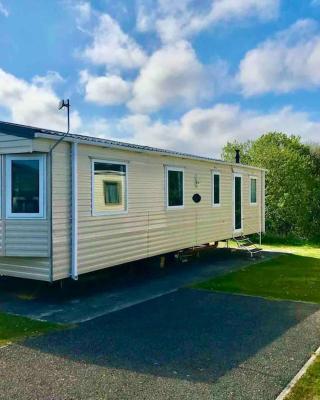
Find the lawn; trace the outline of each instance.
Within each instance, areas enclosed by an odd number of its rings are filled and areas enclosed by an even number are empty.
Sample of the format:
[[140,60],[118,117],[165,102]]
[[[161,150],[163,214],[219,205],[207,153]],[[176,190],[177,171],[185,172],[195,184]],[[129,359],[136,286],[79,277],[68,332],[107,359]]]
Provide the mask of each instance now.
[[317,258],[320,260],[320,243],[318,246],[312,245],[295,246],[293,245],[273,244],[271,245],[264,245],[262,246],[264,250],[266,250],[284,252],[290,253],[301,256]]
[[[240,270],[196,284],[193,288],[244,294],[275,299],[282,299],[304,301],[320,303],[320,249],[312,247],[304,246],[295,247],[291,246],[282,247],[281,251],[294,251],[295,254],[287,254],[262,262],[250,265]],[[280,250],[280,246],[271,246],[275,250]],[[267,249],[271,249],[270,245]]]
[[47,333],[51,331],[61,329],[66,326],[58,324],[34,320],[28,318],[6,314],[4,313],[0,313],[0,347],[6,344],[20,340],[21,340],[29,336],[36,336],[42,334]]
[[286,398],[286,400],[320,400],[320,357],[318,357],[314,363],[309,368],[304,376],[299,380],[290,393]]

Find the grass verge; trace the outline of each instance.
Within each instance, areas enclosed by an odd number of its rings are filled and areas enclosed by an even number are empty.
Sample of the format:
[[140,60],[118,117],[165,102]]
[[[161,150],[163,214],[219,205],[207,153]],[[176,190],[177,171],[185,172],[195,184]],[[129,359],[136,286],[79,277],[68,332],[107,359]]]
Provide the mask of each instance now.
[[193,288],[218,291],[257,296],[275,299],[281,299],[314,302],[320,303],[320,248],[311,246],[298,246],[271,245],[262,247],[267,250],[280,251],[285,251],[289,253],[260,263],[250,265],[240,270],[199,283],[193,286]]
[[41,321],[33,320],[28,318],[2,313],[0,313],[0,346],[1,346],[24,339],[30,336],[35,336],[47,333],[52,331],[62,329],[67,327],[65,325],[52,323]]
[[311,365],[307,371],[303,376],[297,383],[293,388],[289,395],[286,398],[286,400],[320,400],[320,357],[318,357],[315,362]]
[[237,271],[199,283],[193,286],[193,288],[260,296],[268,298],[279,299],[297,300],[320,303],[320,260],[316,258],[300,256],[292,254],[286,254],[270,260],[249,266]]

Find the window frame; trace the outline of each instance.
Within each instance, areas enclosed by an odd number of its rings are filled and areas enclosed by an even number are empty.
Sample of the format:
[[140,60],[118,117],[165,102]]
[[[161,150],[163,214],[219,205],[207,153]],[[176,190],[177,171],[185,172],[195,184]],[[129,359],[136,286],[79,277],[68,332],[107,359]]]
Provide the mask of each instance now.
[[[46,155],[42,154],[37,156],[33,155],[7,155],[5,164],[6,166],[5,176],[6,184],[6,219],[46,219]],[[12,162],[15,160],[28,160],[39,161],[39,213],[12,213]]]
[[[169,166],[165,166],[165,185],[166,191],[165,189],[166,209],[168,210],[183,209],[185,206],[185,168],[183,167]],[[169,175],[169,171],[175,171],[182,172],[183,181],[183,189],[182,198],[183,204],[178,206],[170,206],[169,203],[169,185],[168,187],[169,181],[168,177]]]
[[[221,205],[221,172],[217,170],[211,170],[211,183],[212,201],[212,207],[220,207]],[[215,200],[214,195],[214,176],[217,175],[219,176],[219,203],[215,203],[214,200]]]
[[[249,204],[252,206],[257,206],[258,202],[258,198],[257,193],[258,183],[257,185],[258,178],[255,176],[250,176],[249,179]],[[252,197],[252,188],[251,184],[252,180],[255,180],[256,182],[256,201],[254,202],[251,201]]]
[[[91,212],[92,216],[112,216],[123,215],[128,213],[129,206],[128,199],[128,181],[129,163],[125,161],[113,160],[107,159],[92,159],[91,162]],[[126,166],[125,185],[125,193],[124,197],[125,205],[125,209],[118,211],[119,210],[111,211],[95,211],[94,204],[94,167],[94,163],[102,163],[109,164],[124,165]]]

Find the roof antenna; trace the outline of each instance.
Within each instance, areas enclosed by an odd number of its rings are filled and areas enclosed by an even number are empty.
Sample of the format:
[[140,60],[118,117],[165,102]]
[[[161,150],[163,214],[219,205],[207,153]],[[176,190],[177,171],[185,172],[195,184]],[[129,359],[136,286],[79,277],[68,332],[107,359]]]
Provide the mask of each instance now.
[[50,151],[50,154],[58,144],[69,134],[70,128],[70,103],[69,99],[65,100],[63,99],[59,102],[58,109],[59,110],[60,110],[65,107],[66,109],[67,107],[67,131],[63,135],[53,146]]

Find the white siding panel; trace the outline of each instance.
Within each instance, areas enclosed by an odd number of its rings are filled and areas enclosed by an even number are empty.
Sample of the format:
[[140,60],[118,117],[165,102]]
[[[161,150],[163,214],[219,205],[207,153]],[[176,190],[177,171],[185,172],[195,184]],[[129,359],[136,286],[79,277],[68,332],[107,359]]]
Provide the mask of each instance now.
[[[53,219],[52,223],[53,239],[52,261],[53,265],[53,280],[62,279],[70,276],[71,266],[71,180],[71,148],[70,143],[61,142],[53,151],[52,171],[53,187],[52,199],[53,209]],[[45,141],[40,142],[45,147]]]
[[[245,234],[249,234],[259,232],[261,224],[260,218],[261,214],[260,203],[261,205],[261,178],[260,173],[256,174],[246,174],[244,178],[244,203],[243,228]],[[257,177],[257,204],[253,205],[250,204],[250,177]]]
[[[85,145],[79,145],[78,197],[79,217],[79,274],[150,256],[156,255],[209,242],[231,238],[233,234],[233,205],[232,200],[233,170],[232,166],[217,164],[211,162],[182,159],[169,156],[152,155]],[[91,203],[91,165],[92,159],[110,160],[128,162],[128,213],[123,215],[107,216],[92,216]],[[185,205],[183,209],[170,210],[165,208],[165,169],[166,165],[183,167],[185,172]],[[238,166],[243,176],[243,212],[245,232],[252,233],[259,231],[259,204],[254,207],[249,205],[249,176],[253,174],[252,169]],[[212,207],[211,169],[218,170],[221,174],[221,207]],[[203,197],[199,204],[192,202],[192,195],[198,193]],[[260,191],[259,174],[257,192]],[[61,197],[61,208],[63,201]]]
[[50,276],[49,274],[50,264],[49,258],[22,257],[0,257],[0,274],[15,277],[48,281]]
[[48,220],[6,220],[5,229],[5,256],[14,256],[43,257],[49,257]]
[[0,154],[26,153],[32,152],[32,140],[11,135],[7,135],[0,132]]

